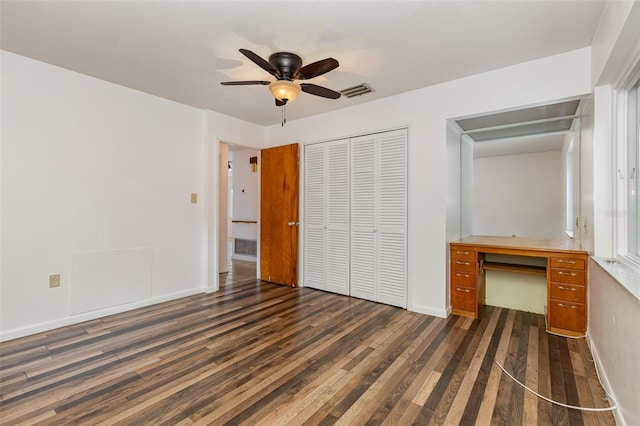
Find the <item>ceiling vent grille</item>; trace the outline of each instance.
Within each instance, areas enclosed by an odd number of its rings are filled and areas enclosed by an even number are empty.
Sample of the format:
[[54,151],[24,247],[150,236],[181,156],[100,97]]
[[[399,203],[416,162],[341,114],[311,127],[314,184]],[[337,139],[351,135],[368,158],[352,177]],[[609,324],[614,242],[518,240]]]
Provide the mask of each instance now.
[[366,83],[342,90],[340,91],[343,96],[350,98],[362,95],[368,93],[374,92],[370,85]]

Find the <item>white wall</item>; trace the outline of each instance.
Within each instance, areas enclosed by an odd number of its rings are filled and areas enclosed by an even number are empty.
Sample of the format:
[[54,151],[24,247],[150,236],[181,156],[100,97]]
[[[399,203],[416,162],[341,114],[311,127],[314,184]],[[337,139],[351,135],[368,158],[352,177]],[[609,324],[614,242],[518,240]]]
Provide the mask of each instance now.
[[[2,188],[2,215],[1,338],[5,339],[73,322],[96,315],[72,316],[70,310],[71,289],[79,284],[71,274],[73,254],[91,251],[104,253],[144,247],[153,249],[149,273],[152,278],[150,298],[155,301],[201,291],[206,273],[205,254],[205,203],[190,204],[190,193],[204,194],[205,112],[196,109],[3,51],[2,56]],[[48,289],[48,275],[61,273],[61,288]]]
[[[264,142],[265,128],[214,112],[200,110],[10,53],[1,51],[1,99],[0,252],[0,341],[203,291],[215,291],[218,287],[218,202],[219,141],[226,141],[260,149]],[[117,306],[105,305],[105,301],[123,299],[114,296],[114,289],[106,285],[96,288],[101,293],[82,304],[102,308],[76,315],[72,314],[73,288],[73,259],[96,259],[83,254],[95,252],[105,275],[116,277],[131,253],[149,253],[153,253],[148,266],[137,265],[126,278],[150,277],[149,290],[142,291],[145,284],[134,280],[136,296]],[[48,289],[48,275],[61,273],[62,285],[56,289]],[[198,193],[198,204],[190,204],[190,195]],[[99,283],[103,276],[97,276],[83,281]]]
[[461,130],[453,121],[448,121],[446,131],[446,148],[447,162],[450,166],[447,176],[447,199],[446,203],[447,209],[447,229],[446,236],[447,240],[453,240],[461,238],[461,189],[462,185],[461,176]]
[[258,203],[259,199],[258,186],[260,174],[259,171],[255,172],[251,172],[250,158],[259,156],[259,152],[255,150],[245,149],[233,151],[233,178],[234,198],[233,203],[234,219],[247,220],[256,220],[258,213]]
[[453,169],[447,162],[446,123],[448,119],[516,107],[587,94],[590,90],[590,50],[586,48],[445,83],[308,118],[289,122],[284,126],[273,126],[266,129],[266,146],[275,146],[295,142],[307,143],[341,138],[375,131],[408,126],[409,180],[409,193],[408,228],[410,237],[408,247],[410,310],[446,317],[448,306],[446,271],[447,236],[446,232],[448,220],[457,220],[457,217],[447,218],[447,182]]
[[640,424],[640,407],[638,403],[640,392],[640,369],[638,363],[640,356],[640,334],[637,329],[640,322],[640,301],[624,288],[592,259],[589,263],[590,276],[589,287],[589,318],[590,346],[595,359],[605,372],[601,376],[605,386],[619,402],[620,407],[616,415],[619,424],[636,425]]
[[639,22],[640,6],[637,1],[621,0],[622,1],[605,2],[600,22],[592,40],[592,49],[591,74],[593,86],[599,86],[611,83],[623,68],[629,66],[629,61],[633,56],[632,51],[638,49],[637,41],[640,35],[640,27]]
[[565,179],[562,173],[563,168],[561,151],[548,151],[548,152],[475,158],[473,168],[473,233],[477,235],[490,235],[556,239],[565,239],[564,188]]
[[[460,140],[460,180],[461,186],[460,190],[461,198],[460,208],[461,224],[461,237],[467,236],[473,234],[473,219],[474,215],[473,211],[474,187],[474,160],[473,156],[474,148],[473,149],[474,141],[469,135],[463,135]],[[447,223],[451,220],[451,216],[447,216]],[[453,166],[451,172],[454,172]]]

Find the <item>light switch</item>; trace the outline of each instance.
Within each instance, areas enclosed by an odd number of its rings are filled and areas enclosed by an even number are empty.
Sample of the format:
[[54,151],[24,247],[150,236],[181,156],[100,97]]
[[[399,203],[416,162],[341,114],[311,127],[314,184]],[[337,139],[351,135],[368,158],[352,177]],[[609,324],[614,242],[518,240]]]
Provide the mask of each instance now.
[[198,202],[198,194],[196,193],[191,193],[190,197],[191,203],[195,203],[194,204]]
[[60,274],[49,275],[49,287],[51,288],[55,288],[60,287]]

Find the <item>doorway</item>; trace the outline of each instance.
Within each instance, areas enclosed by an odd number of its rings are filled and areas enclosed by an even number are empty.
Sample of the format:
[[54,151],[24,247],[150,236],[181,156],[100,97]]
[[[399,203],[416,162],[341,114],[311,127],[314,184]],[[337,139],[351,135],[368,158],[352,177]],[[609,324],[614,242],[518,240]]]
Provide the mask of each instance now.
[[[219,219],[218,223],[219,247],[219,274],[234,274],[240,271],[243,275],[252,274],[253,278],[257,276],[256,263],[257,265],[259,239],[258,228],[259,212],[260,178],[258,166],[260,151],[242,146],[220,142],[219,185]],[[220,278],[221,283],[227,280]]]
[[[299,177],[297,149],[299,144],[281,146],[259,151],[254,148],[228,143],[217,139],[209,144],[208,167],[209,171],[208,180],[212,184],[206,189],[209,197],[208,222],[208,252],[206,292],[219,291],[222,274],[233,272],[234,262],[250,262],[255,264],[255,277],[260,279],[263,267],[267,273],[265,280],[276,283],[295,286],[297,281],[284,281],[279,279],[279,265],[288,265],[292,271],[288,276],[297,277],[297,257],[298,243],[297,238],[285,238],[286,236],[297,235],[298,187],[290,184]],[[251,217],[242,215],[237,203],[243,199],[256,207],[256,215]],[[244,168],[252,173],[255,191],[249,189],[250,185],[243,185],[238,173]],[[286,215],[288,220],[284,222],[273,219],[280,209],[283,215],[288,205],[294,213]],[[238,232],[233,228],[239,226],[254,226],[255,231]],[[268,182],[263,188],[272,188],[266,197],[262,190],[262,181],[267,178]],[[278,203],[278,192],[292,202],[288,203]],[[278,227],[284,223],[288,232],[277,232]],[[244,150],[253,151],[250,156],[236,153]],[[283,152],[290,154],[287,160],[276,154]],[[273,161],[263,162],[265,151]],[[262,169],[262,163],[270,167],[266,174]],[[267,225],[261,224],[261,220],[268,220]],[[290,262],[281,262],[289,258],[294,260]],[[229,179],[229,167],[231,167],[231,179]],[[270,231],[263,235],[263,229]],[[267,212],[260,211],[267,207]]]

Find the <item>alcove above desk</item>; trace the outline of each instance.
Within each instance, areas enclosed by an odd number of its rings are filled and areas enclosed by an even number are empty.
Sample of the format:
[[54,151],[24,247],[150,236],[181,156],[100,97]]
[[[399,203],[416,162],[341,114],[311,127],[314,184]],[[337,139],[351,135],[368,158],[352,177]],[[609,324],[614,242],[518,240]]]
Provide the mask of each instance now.
[[[578,248],[572,240],[560,241],[515,237],[479,236],[469,236],[450,243],[450,281],[452,313],[478,319],[481,308],[485,303],[485,269],[547,275],[547,308],[548,330],[558,333],[573,336],[579,336],[585,334],[587,322],[587,277],[588,253]],[[542,258],[546,258],[546,267],[524,265],[509,263],[485,262],[485,254],[496,254]]]

